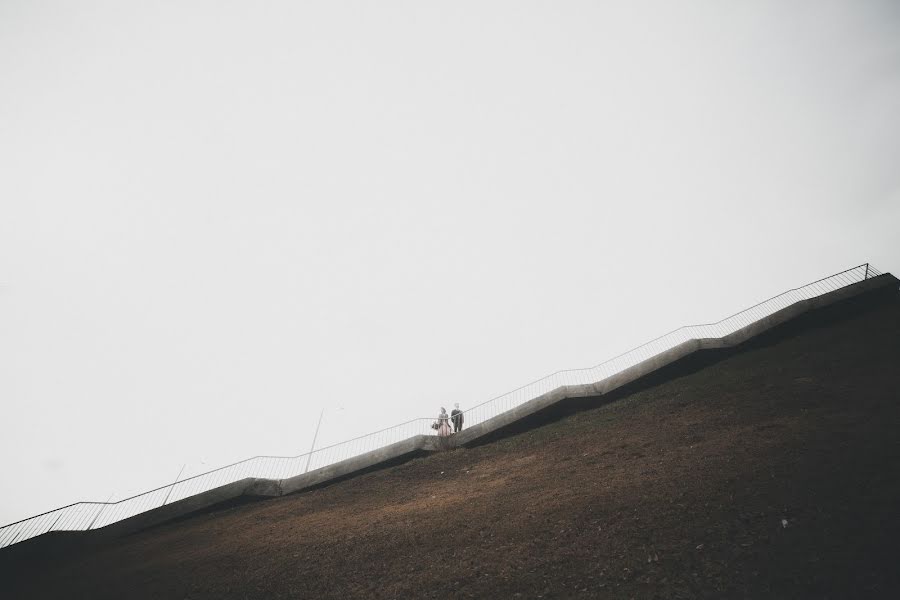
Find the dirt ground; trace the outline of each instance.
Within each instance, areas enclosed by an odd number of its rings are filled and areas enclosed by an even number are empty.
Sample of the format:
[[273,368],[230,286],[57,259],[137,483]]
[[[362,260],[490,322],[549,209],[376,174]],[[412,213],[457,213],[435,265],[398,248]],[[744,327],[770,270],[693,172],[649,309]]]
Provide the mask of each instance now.
[[299,598],[892,598],[900,595],[898,502],[900,498],[900,295],[892,291],[813,313],[715,362],[682,366],[667,373],[665,381],[636,386],[616,400],[480,446],[428,456],[310,492],[219,510],[129,536],[91,551],[35,563],[5,574],[0,596],[18,598],[169,598],[188,599]]

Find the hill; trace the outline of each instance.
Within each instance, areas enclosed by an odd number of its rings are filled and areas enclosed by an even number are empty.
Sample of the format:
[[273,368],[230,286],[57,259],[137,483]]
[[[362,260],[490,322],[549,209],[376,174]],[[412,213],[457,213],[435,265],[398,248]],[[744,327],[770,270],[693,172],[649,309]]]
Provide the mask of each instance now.
[[3,587],[16,598],[503,598],[894,597],[900,588],[897,560],[900,439],[900,293],[889,289],[811,312],[730,352],[701,353],[612,394],[541,414],[498,434],[491,442],[416,459],[301,494],[221,508],[76,552],[60,551],[42,559],[22,552],[0,552]]

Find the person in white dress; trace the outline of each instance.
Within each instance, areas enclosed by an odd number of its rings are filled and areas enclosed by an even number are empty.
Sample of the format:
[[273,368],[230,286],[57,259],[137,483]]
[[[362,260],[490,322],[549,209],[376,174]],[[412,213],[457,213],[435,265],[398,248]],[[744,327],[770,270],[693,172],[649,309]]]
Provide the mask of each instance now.
[[449,422],[449,416],[446,411],[445,407],[441,407],[441,412],[438,417],[437,426],[437,436],[443,437],[450,436],[452,432]]

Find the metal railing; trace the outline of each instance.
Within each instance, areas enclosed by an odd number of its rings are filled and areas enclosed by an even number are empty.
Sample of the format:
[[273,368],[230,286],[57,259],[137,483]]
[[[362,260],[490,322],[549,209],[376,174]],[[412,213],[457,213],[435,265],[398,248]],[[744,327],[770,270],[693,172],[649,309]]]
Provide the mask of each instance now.
[[[0,548],[52,531],[84,531],[99,528],[181,499],[250,477],[281,480],[336,463],[418,435],[434,435],[433,418],[418,418],[346,441],[292,457],[257,456],[114,502],[78,502],[0,527]],[[666,351],[688,340],[723,337],[797,302],[816,297],[882,274],[868,264],[863,264],[778,295],[714,323],[681,327],[593,367],[559,371],[465,410],[464,417],[466,427],[478,424],[562,386],[597,383],[647,359]]]

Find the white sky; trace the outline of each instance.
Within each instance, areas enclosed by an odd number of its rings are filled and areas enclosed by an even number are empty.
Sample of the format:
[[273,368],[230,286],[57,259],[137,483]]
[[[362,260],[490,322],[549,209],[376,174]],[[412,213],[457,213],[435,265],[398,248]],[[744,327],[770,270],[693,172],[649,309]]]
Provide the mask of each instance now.
[[900,255],[900,9],[892,2],[278,2],[44,2],[2,0],[0,18],[0,525],[78,500],[116,499],[171,481],[186,461],[186,476],[256,454],[294,455],[308,450],[319,410],[327,405],[320,445],[415,417],[434,416],[439,405],[474,404],[558,369],[590,366],[680,325],[715,320],[786,289],[863,262],[896,272]]

